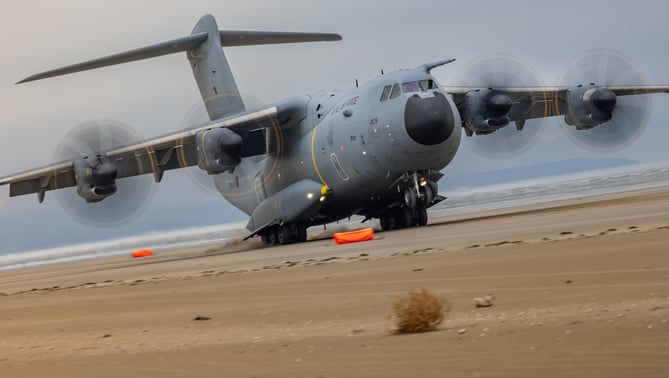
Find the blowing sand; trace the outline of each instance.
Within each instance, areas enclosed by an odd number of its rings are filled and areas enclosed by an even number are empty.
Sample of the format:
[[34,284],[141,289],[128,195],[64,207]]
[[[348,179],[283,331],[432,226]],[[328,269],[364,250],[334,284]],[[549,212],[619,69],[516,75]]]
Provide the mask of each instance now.
[[[229,376],[234,377],[353,377],[535,376],[668,377],[669,371],[669,189],[663,188],[437,219],[427,227],[380,233],[370,242],[339,246],[326,238],[303,244],[261,249],[253,242],[222,248],[173,251],[141,259],[122,257],[46,266],[0,273],[0,376],[7,377]],[[423,287],[443,296],[452,304],[452,311],[436,332],[395,336],[387,316],[392,295]],[[490,293],[496,297],[493,307],[477,308],[473,299]]]

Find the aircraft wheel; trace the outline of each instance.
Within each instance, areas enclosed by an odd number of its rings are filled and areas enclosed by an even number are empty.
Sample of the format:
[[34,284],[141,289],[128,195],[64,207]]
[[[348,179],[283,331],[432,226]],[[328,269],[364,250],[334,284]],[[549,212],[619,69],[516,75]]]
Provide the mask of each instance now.
[[277,243],[278,238],[277,231],[275,227],[272,227],[267,231],[268,239],[269,242],[268,245],[276,245]]
[[297,236],[296,241],[300,243],[302,242],[306,242],[307,240],[307,226],[303,224],[298,224],[296,228],[297,230]]
[[407,207],[411,209],[415,208],[416,204],[417,195],[414,189],[410,188],[408,188],[404,190],[404,202]]
[[271,246],[272,244],[270,240],[270,237],[268,232],[264,232],[260,234],[262,246]]
[[419,226],[423,226],[427,224],[428,220],[428,215],[425,207],[423,206],[419,206],[416,210],[416,225]]
[[289,225],[285,224],[282,226],[278,227],[277,232],[277,238],[278,244],[283,245],[289,244],[291,241],[291,229]]
[[403,207],[399,209],[397,216],[398,216],[398,220],[399,228],[409,227],[412,226],[413,218],[413,214],[412,210],[406,207]]
[[387,215],[383,215],[385,216],[380,217],[379,222],[380,220],[380,224],[382,231],[387,231],[392,230],[392,228],[391,221],[392,217]]
[[428,206],[431,204],[434,199],[434,197],[432,189],[427,185],[421,188],[421,198],[424,204]]
[[387,217],[387,230],[392,230],[398,228],[397,219],[395,216],[392,215]]

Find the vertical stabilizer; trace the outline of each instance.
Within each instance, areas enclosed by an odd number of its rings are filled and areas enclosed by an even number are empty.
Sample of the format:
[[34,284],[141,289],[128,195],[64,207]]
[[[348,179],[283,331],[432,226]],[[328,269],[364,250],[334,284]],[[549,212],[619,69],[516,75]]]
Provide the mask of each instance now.
[[219,119],[232,114],[244,112],[245,107],[226,58],[222,48],[220,32],[213,16],[205,15],[198,22],[193,30],[192,35],[207,33],[207,39],[194,49],[188,50],[187,55],[202,97],[211,120]]
[[245,111],[245,106],[240,96],[237,86],[222,48],[224,46],[241,46],[341,40],[340,34],[326,33],[257,31],[220,31],[213,16],[205,15],[197,23],[190,36],[175,39],[71,65],[34,74],[18,82],[23,83],[130,62],[186,51],[195,78],[210,118],[214,120]]

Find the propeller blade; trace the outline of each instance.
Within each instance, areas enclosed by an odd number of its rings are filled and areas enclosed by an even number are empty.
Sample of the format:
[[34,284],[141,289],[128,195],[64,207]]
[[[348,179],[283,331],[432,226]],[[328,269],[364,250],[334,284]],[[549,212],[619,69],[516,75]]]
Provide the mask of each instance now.
[[[594,102],[595,106],[601,109],[612,109],[612,116],[611,120],[587,130],[579,130],[565,123],[564,118],[560,118],[565,133],[573,141],[584,148],[595,151],[613,151],[623,149],[638,138],[647,124],[651,98],[647,95],[616,96],[610,91],[602,91]],[[593,83],[603,87],[618,85],[648,85],[645,77],[636,67],[629,58],[618,52],[610,50],[593,50],[580,55],[569,63],[563,71],[560,81],[561,86],[570,86]]]
[[[124,223],[139,215],[145,209],[153,194],[154,185],[151,175],[144,175],[116,180],[117,169],[112,162],[101,162],[92,170],[91,177],[96,184],[110,184],[116,182],[117,189],[116,193],[97,203],[88,203],[76,194],[76,190],[61,190],[53,191],[56,197],[65,210],[81,223],[98,226],[112,226]],[[54,155],[55,161],[71,160],[83,156],[93,156],[102,152],[127,145],[141,142],[142,138],[128,127],[116,121],[98,120],[85,123],[71,130],[64,138],[58,146]]]
[[[506,87],[543,87],[543,82],[537,72],[528,64],[513,56],[497,54],[491,54],[476,58],[467,63],[463,69],[456,77],[455,84],[459,86],[499,89]],[[515,156],[527,150],[541,137],[546,119],[533,119],[531,120],[519,120],[514,127],[513,123],[487,135],[475,135],[465,139],[467,146],[479,154],[493,158],[503,158]],[[508,96],[499,94],[490,99],[496,101],[489,105],[489,111],[500,110],[496,113],[508,111],[507,107],[513,107]]]
[[[197,186],[205,192],[216,197],[222,196],[215,184],[213,177],[198,167],[194,166],[188,167],[184,170]],[[198,100],[190,109],[182,121],[180,126],[180,130],[187,130],[205,124],[210,121],[207,111],[203,103]],[[266,104],[253,95],[241,93],[241,96],[247,110],[251,111],[255,109],[260,108]],[[219,96],[225,96],[225,94],[219,94]]]

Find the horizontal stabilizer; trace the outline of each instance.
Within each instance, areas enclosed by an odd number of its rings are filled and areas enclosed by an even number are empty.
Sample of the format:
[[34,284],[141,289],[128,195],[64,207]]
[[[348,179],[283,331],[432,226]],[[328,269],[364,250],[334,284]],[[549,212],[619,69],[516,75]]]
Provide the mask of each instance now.
[[[19,84],[59,76],[119,64],[161,56],[195,49],[208,39],[208,33],[202,32],[184,37],[100,58],[32,75],[16,83]],[[262,31],[220,31],[221,41],[221,46],[237,46],[271,44],[326,41],[337,41],[343,39],[339,34],[323,33],[282,32]]]
[[208,34],[204,32],[172,40],[104,57],[47,71],[30,76],[16,83],[18,84],[59,76],[124,63],[166,55],[189,50],[197,47],[207,39]]
[[291,32],[242,31],[220,31],[221,39],[221,45],[225,47],[232,46],[243,46],[252,45],[273,44],[294,43],[307,42],[332,41],[338,41],[342,39],[341,35],[330,33],[313,33]]

